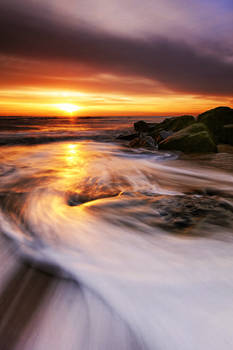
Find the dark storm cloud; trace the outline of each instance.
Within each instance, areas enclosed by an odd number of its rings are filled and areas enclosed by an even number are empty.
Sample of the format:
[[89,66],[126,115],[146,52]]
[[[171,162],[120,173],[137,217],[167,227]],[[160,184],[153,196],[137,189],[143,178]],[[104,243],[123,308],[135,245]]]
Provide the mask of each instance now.
[[54,16],[49,16],[43,13],[43,8],[28,8],[13,6],[1,6],[0,7],[0,54],[5,55],[41,60],[60,61],[64,62],[64,70],[67,64],[83,63],[95,68],[98,72],[107,72],[115,74],[124,74],[148,78],[161,82],[167,87],[179,92],[228,95],[233,94],[233,64],[224,60],[221,53],[207,54],[208,50],[190,45],[183,41],[159,37],[154,37],[146,40],[119,36],[99,31],[84,25],[69,26],[64,20],[56,20]]

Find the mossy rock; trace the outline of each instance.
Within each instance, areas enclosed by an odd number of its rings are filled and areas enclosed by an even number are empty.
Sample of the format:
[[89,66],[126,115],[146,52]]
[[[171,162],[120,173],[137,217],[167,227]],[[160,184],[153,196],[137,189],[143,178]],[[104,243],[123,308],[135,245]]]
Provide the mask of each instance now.
[[193,116],[189,115],[183,115],[183,116],[167,118],[160,123],[151,128],[150,135],[154,137],[156,139],[159,135],[161,131],[170,131],[175,132],[180,130],[186,127],[191,125],[195,122],[195,118]]
[[180,130],[189,126],[195,122],[195,118],[193,116],[189,115],[184,115],[182,116],[170,118],[165,119],[160,125],[164,127],[164,129],[169,130],[175,132]]
[[162,121],[163,122],[157,123],[148,123],[142,120],[135,123],[134,124],[134,129],[138,132],[144,132],[148,133],[152,136],[158,136],[160,132],[165,130],[167,131],[171,131],[175,132],[180,130],[194,123],[195,122],[195,118],[193,116],[189,115],[183,115],[183,116],[167,118]]
[[222,134],[223,130],[222,130],[224,126],[229,124],[233,124],[233,110],[229,107],[218,107],[207,111],[203,113],[198,116],[197,121],[205,124],[211,132],[216,143],[222,142],[221,139]]
[[164,140],[159,144],[159,150],[172,150],[181,151],[185,153],[206,153],[217,152],[217,148],[211,136],[208,131],[207,127],[202,123],[195,123],[175,133]]

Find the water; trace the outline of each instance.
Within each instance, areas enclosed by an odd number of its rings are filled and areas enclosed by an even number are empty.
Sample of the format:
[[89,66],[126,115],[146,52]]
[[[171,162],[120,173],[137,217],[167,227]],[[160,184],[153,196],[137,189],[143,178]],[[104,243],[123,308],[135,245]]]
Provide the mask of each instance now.
[[[37,141],[32,145],[12,144],[12,137],[19,133],[22,137],[22,130],[13,133],[6,128],[4,132],[10,143],[1,147],[0,178],[0,259],[0,349],[38,350],[59,349],[105,349],[173,349],[232,349],[233,343],[232,327],[233,315],[233,257],[232,253],[233,195],[232,156],[225,154],[220,154],[189,159],[169,152],[163,153],[140,149],[132,150],[114,141],[113,137],[126,125],[120,121],[112,122],[112,131],[102,125],[99,129],[86,123],[81,130],[71,123],[63,123],[62,132],[77,137],[64,141],[60,137],[62,124],[57,120],[48,126],[34,119],[24,132],[24,139],[35,137],[32,125],[37,128]],[[52,143],[44,139],[45,134],[53,132]],[[12,126],[17,127],[20,123],[12,122]]]
[[61,117],[0,117],[0,145],[19,144],[35,144],[55,141],[84,139],[111,140],[114,134],[119,133],[123,130],[127,129],[131,130],[134,122],[143,119],[147,120],[149,122],[158,122],[164,119],[164,117],[138,117],[140,116],[130,117],[125,116],[119,117],[75,117],[71,116],[67,117]]

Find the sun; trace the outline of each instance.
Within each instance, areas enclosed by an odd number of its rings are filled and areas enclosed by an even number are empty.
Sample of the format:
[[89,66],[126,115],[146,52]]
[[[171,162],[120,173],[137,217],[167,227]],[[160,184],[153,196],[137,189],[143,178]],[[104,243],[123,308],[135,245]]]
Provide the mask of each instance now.
[[57,108],[67,113],[70,113],[71,114],[81,109],[81,107],[73,104],[67,103],[63,103],[61,104],[56,104],[56,108]]

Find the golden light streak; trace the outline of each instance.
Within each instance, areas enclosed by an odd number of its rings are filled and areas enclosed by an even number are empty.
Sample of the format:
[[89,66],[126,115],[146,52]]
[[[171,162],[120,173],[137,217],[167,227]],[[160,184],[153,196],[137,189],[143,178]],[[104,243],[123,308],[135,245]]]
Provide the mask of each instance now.
[[163,115],[198,114],[208,109],[213,108],[219,105],[232,105],[231,97],[201,96],[178,94],[169,94],[153,95],[149,94],[145,95],[139,95],[123,93],[99,92],[93,91],[87,92],[71,90],[51,89],[36,88],[26,89],[22,87],[22,89],[6,90],[8,89],[0,89],[0,115],[51,116],[61,116],[61,111],[66,115],[75,115],[77,111],[79,116],[90,115],[90,116],[101,115],[105,116],[108,115]]
[[81,107],[73,104],[67,103],[64,103],[60,104],[55,104],[55,107],[67,113],[70,113],[71,114],[81,109]]

